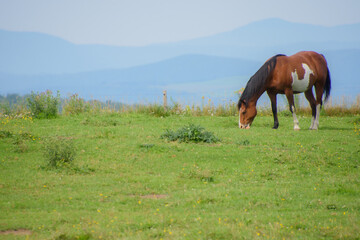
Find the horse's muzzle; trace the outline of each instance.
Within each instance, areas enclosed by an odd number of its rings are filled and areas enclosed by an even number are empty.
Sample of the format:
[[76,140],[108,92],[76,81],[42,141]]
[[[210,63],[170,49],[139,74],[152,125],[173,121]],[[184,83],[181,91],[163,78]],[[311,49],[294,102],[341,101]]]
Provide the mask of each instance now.
[[241,124],[240,122],[239,127],[241,129],[250,129],[250,124]]

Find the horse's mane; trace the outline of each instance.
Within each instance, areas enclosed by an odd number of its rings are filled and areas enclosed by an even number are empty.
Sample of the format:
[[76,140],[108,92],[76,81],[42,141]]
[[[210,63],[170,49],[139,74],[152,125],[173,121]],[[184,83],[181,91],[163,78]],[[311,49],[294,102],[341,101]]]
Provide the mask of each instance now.
[[238,109],[240,109],[241,105],[241,104],[244,100],[247,101],[262,89],[260,88],[265,85],[267,79],[274,69],[276,65],[277,57],[282,56],[286,56],[282,54],[277,54],[279,55],[274,56],[264,63],[262,67],[251,77],[246,86],[239,100],[238,105]]

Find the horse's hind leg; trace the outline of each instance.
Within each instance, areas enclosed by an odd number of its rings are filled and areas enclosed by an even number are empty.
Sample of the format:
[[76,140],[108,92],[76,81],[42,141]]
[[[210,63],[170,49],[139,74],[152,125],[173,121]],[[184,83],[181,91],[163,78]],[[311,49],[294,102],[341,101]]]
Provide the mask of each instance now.
[[294,102],[293,90],[291,89],[286,89],[285,92],[285,94],[287,98],[289,105],[290,112],[292,113],[294,122],[294,130],[300,130],[299,123],[299,122],[296,116]]
[[313,94],[312,88],[310,89],[305,92],[305,96],[308,101],[309,101],[312,111],[312,118],[311,125],[309,129],[312,130],[317,128],[314,128],[317,110],[316,107],[316,101]]

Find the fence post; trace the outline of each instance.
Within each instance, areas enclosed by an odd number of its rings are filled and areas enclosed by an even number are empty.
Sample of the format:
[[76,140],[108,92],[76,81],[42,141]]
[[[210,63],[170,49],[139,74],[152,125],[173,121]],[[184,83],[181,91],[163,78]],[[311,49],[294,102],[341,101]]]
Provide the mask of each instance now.
[[167,92],[165,89],[163,92],[163,103],[164,109],[166,112],[167,108]]

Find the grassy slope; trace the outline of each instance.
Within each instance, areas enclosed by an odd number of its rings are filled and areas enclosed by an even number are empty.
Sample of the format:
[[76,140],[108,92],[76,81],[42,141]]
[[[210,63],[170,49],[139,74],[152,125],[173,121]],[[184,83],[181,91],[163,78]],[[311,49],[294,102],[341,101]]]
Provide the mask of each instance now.
[[[272,117],[257,117],[251,130],[238,130],[236,117],[197,117],[175,116],[160,118],[144,115],[129,115],[107,114],[94,116],[61,117],[53,120],[1,120],[0,130],[15,134],[28,133],[21,143],[14,143],[14,137],[0,137],[0,230],[13,229],[29,229],[33,231],[29,239],[70,239],[74,238],[115,239],[119,237],[131,239],[255,239],[287,239],[358,238],[360,229],[359,117],[321,117],[319,131],[306,130],[310,124],[310,118],[299,118],[302,131],[292,131],[292,117],[280,117],[280,129],[272,130]],[[74,140],[78,153],[75,163],[77,170],[45,170],[46,163],[41,151],[44,142],[48,136],[62,136]],[[217,144],[202,144],[167,142],[159,137],[167,128],[176,129],[189,123],[200,124],[223,140]],[[25,237],[0,234],[0,238],[11,239]]]

